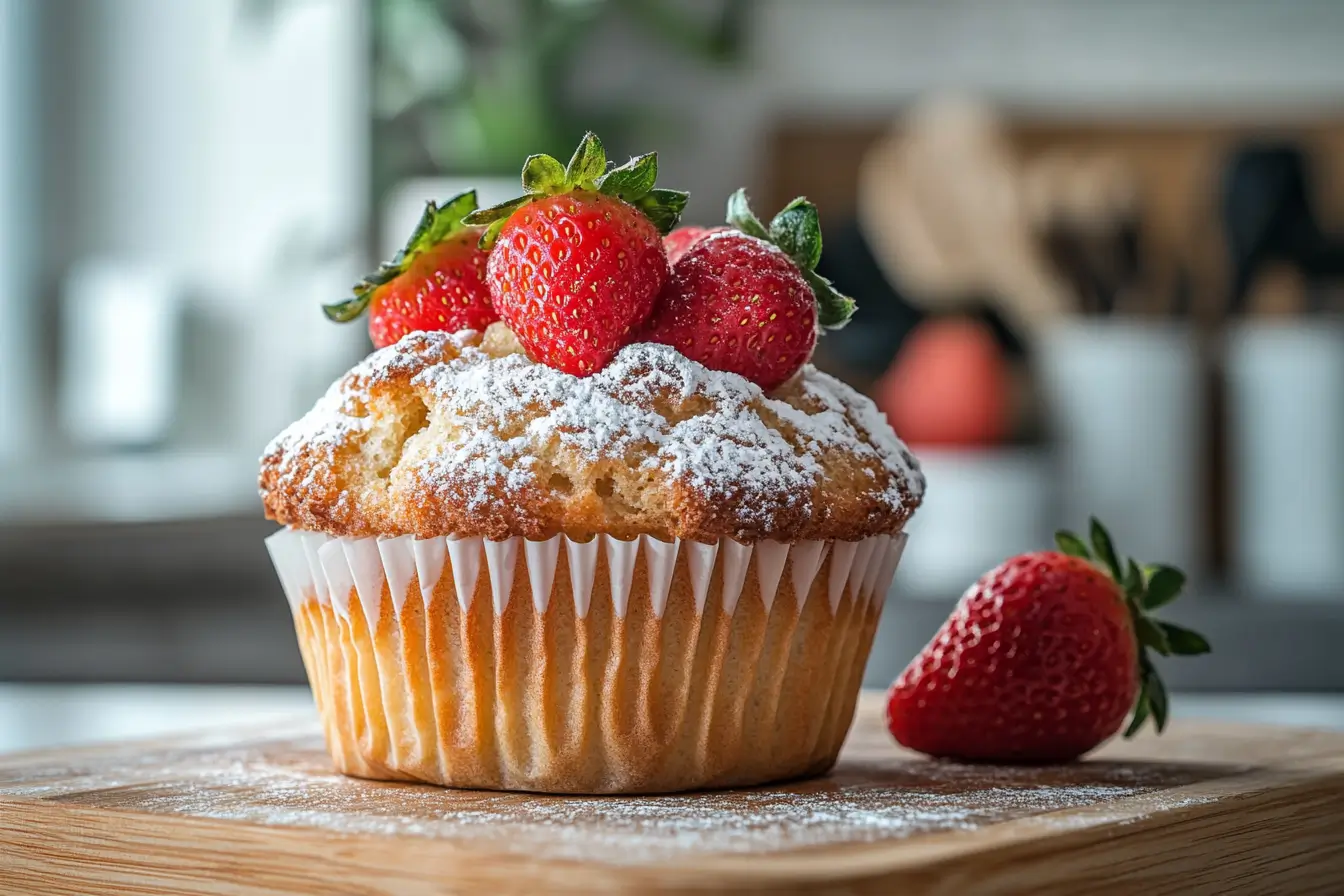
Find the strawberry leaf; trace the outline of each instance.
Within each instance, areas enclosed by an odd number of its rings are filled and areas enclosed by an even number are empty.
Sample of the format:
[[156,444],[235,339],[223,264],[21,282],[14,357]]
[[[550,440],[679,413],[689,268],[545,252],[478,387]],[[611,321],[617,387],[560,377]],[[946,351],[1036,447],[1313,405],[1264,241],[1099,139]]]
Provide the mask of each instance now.
[[372,289],[363,291],[353,298],[330,304],[323,304],[322,309],[327,318],[335,322],[342,323],[351,321],[363,314],[371,300],[372,294]]
[[490,222],[483,231],[478,243],[479,248],[488,251],[494,246],[503,227],[508,219],[508,215],[504,215]]
[[803,197],[797,197],[784,208],[771,222],[769,232],[771,240],[795,261],[799,268],[805,271],[814,270],[822,254],[822,238],[816,206]]
[[465,218],[467,223],[487,227],[480,240],[482,249],[490,249],[497,239],[504,222],[524,205],[541,196],[560,195],[576,190],[596,190],[630,204],[645,214],[664,235],[675,227],[689,195],[680,191],[654,188],[658,168],[656,153],[648,153],[631,159],[625,164],[608,172],[605,152],[599,139],[590,131],[584,137],[564,169],[555,158],[545,155],[532,155],[526,161],[521,174],[525,195],[501,204],[473,212]]
[[464,227],[464,218],[477,208],[477,200],[475,190],[469,190],[453,196],[440,207],[433,201],[428,201],[421,218],[406,244],[390,264],[403,266],[420,253],[433,247]]
[[623,165],[615,168],[598,178],[596,185],[601,193],[633,203],[649,194],[654,187],[657,178],[658,166],[656,153],[650,153],[633,158]]
[[356,319],[367,309],[377,288],[393,280],[403,272],[417,256],[459,232],[466,226],[465,218],[475,212],[477,201],[475,190],[470,190],[455,195],[439,206],[432,200],[427,202],[423,213],[407,242],[391,261],[381,264],[377,271],[364,277],[353,289],[353,298],[322,306],[324,313],[330,320],[343,323]]
[[465,217],[465,223],[475,226],[488,225],[505,220],[523,205],[530,201],[531,196],[523,196],[488,208],[476,210]]
[[1132,558],[1128,557],[1123,585],[1127,598],[1132,601],[1140,601],[1144,594],[1144,576],[1137,562]]
[[1060,552],[1087,560],[1092,560],[1091,552],[1083,540],[1073,533],[1066,530],[1059,530],[1054,534],[1055,542]]
[[1144,610],[1153,610],[1165,605],[1176,599],[1183,589],[1186,581],[1185,575],[1180,570],[1166,566],[1157,566],[1150,572],[1142,603]]
[[1090,520],[1090,535],[1093,548],[1096,556],[1106,567],[1114,579],[1118,582],[1123,582],[1123,572],[1120,566],[1110,535],[1103,525],[1094,516]]
[[522,183],[526,193],[546,195],[563,188],[566,177],[566,171],[557,160],[548,155],[540,154],[527,157],[522,170]]
[[829,281],[814,271],[804,269],[803,276],[811,287],[818,304],[818,323],[825,329],[840,329],[849,322],[856,308],[856,304],[853,299],[838,292]]
[[665,189],[652,189],[644,196],[633,203],[640,210],[655,224],[661,234],[666,235],[675,227],[690,195],[681,191]]
[[[1096,557],[1123,590],[1123,597],[1130,616],[1137,648],[1137,676],[1139,687],[1131,720],[1124,733],[1125,738],[1133,736],[1150,716],[1158,733],[1165,729],[1169,714],[1169,695],[1152,661],[1150,651],[1163,656],[1189,656],[1210,652],[1209,642],[1196,632],[1149,616],[1148,611],[1171,602],[1179,595],[1185,583],[1185,575],[1175,568],[1159,565],[1141,566],[1132,558],[1126,558],[1122,573],[1119,557],[1108,531],[1095,517],[1090,522],[1090,542]],[[1088,558],[1088,546],[1071,533],[1062,531],[1055,536],[1063,552]]]
[[565,170],[564,183],[571,188],[594,188],[596,180],[606,171],[607,161],[603,146],[599,138],[592,132],[586,132]]
[[740,188],[729,197],[727,204],[726,219],[728,224],[749,235],[762,239],[769,240],[770,236],[765,227],[750,209],[745,189]]
[[1148,696],[1147,682],[1145,681],[1141,684],[1139,693],[1131,720],[1123,735],[1127,739],[1133,737],[1142,727],[1151,712],[1151,708]]
[[1148,702],[1151,708],[1151,713],[1157,733],[1161,734],[1166,727],[1169,711],[1169,698],[1164,683],[1155,670],[1151,670],[1148,679]]
[[1135,612],[1133,618],[1136,634],[1141,645],[1154,650],[1164,656],[1170,655],[1172,651],[1165,632],[1155,621],[1139,612]]
[[1209,642],[1201,634],[1170,622],[1160,621],[1156,623],[1162,630],[1170,647],[1170,653],[1179,656],[1191,656],[1209,653],[1211,649]]

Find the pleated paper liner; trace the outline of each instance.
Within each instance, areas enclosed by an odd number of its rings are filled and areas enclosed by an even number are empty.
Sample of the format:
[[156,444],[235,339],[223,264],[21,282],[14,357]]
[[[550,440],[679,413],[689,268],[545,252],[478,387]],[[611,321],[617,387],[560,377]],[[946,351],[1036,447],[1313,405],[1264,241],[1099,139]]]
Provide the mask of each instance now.
[[569,793],[641,793],[751,785],[824,772],[833,764],[848,730],[881,608],[905,544],[905,534],[848,542],[666,543],[646,536],[628,542],[602,535],[584,543],[559,536],[546,541],[438,538],[348,539],[283,529],[266,540],[295,617],[299,643],[335,765],[343,773],[377,779],[422,781],[458,787]]

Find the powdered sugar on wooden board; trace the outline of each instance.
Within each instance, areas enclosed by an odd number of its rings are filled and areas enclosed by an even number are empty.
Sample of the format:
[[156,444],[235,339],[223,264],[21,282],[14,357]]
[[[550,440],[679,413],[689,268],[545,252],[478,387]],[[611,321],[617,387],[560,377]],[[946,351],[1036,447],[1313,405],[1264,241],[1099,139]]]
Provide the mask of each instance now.
[[1119,800],[1144,795],[1148,813],[1172,809],[1207,799],[1160,792],[1235,772],[1231,767],[1093,762],[1053,768],[975,767],[899,758],[888,745],[884,762],[846,761],[829,777],[777,787],[717,793],[640,797],[568,797],[447,790],[419,785],[379,784],[332,774],[318,737],[263,740],[224,749],[214,740],[165,750],[126,749],[71,762],[0,764],[0,799],[33,799],[53,803],[280,826],[298,826],[338,834],[452,839],[496,852],[620,864],[678,861],[709,854],[775,854],[796,849],[900,840],[945,831],[973,831],[1004,821],[1033,817],[1050,826],[1066,829],[1134,815],[1132,810],[1108,812]]

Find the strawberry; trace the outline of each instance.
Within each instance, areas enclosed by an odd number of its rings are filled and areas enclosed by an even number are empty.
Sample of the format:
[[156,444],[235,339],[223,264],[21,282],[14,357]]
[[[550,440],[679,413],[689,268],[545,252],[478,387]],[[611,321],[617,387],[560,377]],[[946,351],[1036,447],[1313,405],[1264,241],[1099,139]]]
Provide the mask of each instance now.
[[661,238],[676,223],[688,195],[656,188],[657,154],[648,153],[609,171],[601,142],[589,132],[566,167],[548,155],[533,155],[524,164],[522,179],[526,194],[518,199],[468,215],[468,223],[486,225],[481,245],[492,248],[486,268],[493,304],[532,359],[580,377],[597,373],[628,340],[628,333],[647,318],[670,273]]
[[735,228],[707,234],[691,244],[675,263],[670,281],[639,338],[672,346],[689,357],[713,369],[735,372],[769,390],[787,381],[810,359],[820,325],[831,329],[845,325],[854,311],[854,301],[840,294],[814,270],[821,253],[821,237],[816,206],[799,196],[774,218],[768,231],[750,210],[744,191],[738,190],[728,202],[728,221]]
[[887,723],[900,744],[934,756],[976,761],[1055,762],[1076,759],[1116,733],[1133,710],[1125,736],[1133,736],[1151,715],[1159,734],[1166,725],[1169,697],[1149,655],[1194,655],[1209,652],[1208,642],[1195,632],[1147,615],[1178,597],[1186,578],[1176,569],[1160,565],[1143,571],[1131,557],[1123,568],[1106,530],[1094,519],[1091,523],[1091,550],[1079,537],[1063,531],[1055,536],[1060,550],[1014,556],[986,574],[968,590],[941,629],[892,686],[888,696]]
[[663,244],[670,264],[674,266],[686,251],[709,234],[729,230],[725,227],[706,228],[697,226],[685,226],[675,229],[663,238]]
[[430,201],[420,221],[404,248],[389,262],[354,287],[354,298],[323,306],[329,319],[347,323],[369,310],[369,333],[376,348],[393,344],[412,331],[483,329],[497,319],[485,281],[486,253],[477,246],[483,229],[462,224],[463,217],[476,209],[476,194],[472,190],[453,197],[441,207]]

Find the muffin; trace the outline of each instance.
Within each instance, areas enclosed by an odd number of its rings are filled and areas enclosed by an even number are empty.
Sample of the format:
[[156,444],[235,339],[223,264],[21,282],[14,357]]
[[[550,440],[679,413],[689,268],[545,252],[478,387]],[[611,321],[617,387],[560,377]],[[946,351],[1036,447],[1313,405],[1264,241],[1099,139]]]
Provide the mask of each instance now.
[[267,543],[292,608],[301,651],[335,765],[347,775],[463,787],[567,793],[641,793],[751,785],[824,772],[833,764],[847,732],[882,605],[905,543],[904,526],[920,500],[924,483],[916,462],[869,400],[808,364],[770,391],[730,370],[711,369],[672,346],[631,336],[592,372],[579,375],[546,363],[503,322],[483,331],[414,330],[360,362],[265,450],[259,482],[267,516],[284,526]]

